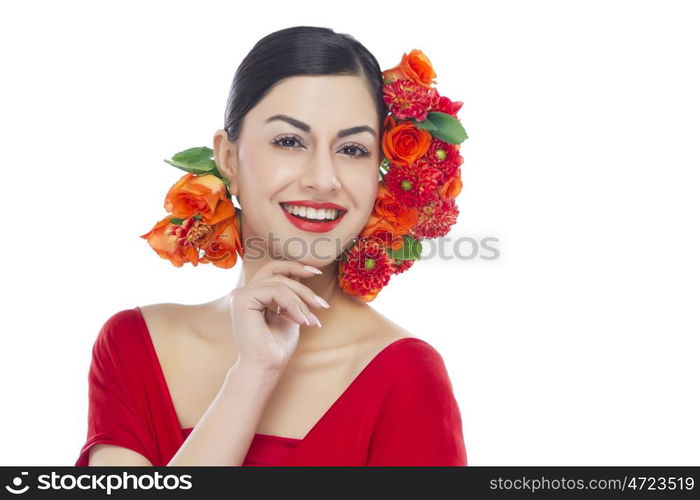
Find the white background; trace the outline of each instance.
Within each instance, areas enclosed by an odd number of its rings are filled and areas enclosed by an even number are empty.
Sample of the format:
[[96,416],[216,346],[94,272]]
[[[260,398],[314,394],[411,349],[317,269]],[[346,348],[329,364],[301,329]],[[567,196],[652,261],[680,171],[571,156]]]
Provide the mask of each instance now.
[[210,266],[174,268],[138,237],[164,216],[163,197],[182,172],[162,162],[176,152],[196,145],[210,145],[214,131],[223,125],[225,102],[236,67],[257,40],[276,29],[297,25],[317,25],[352,34],[374,53],[384,70],[398,63],[402,54],[418,47],[432,59],[440,93],[465,103],[459,115],[470,138],[462,145],[464,190],[458,199],[461,215],[450,236],[496,237],[500,254],[498,260],[424,261],[394,279],[371,305],[435,347],[444,357],[461,410],[469,465],[700,465],[698,382],[700,250],[699,224],[700,94],[698,13],[693,2],[580,2],[196,2],[24,2],[0,6],[2,185],[2,312],[0,352],[2,395],[0,464],[73,465],[86,436],[87,377],[92,344],[104,320],[121,309],[159,302],[198,303],[226,294],[236,283],[240,266],[225,270]]

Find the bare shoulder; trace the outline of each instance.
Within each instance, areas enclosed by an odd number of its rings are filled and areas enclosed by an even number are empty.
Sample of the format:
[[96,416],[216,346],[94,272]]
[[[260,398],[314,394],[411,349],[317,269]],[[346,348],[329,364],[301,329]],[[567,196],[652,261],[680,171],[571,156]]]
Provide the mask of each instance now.
[[434,370],[444,366],[444,359],[437,347],[414,332],[388,318],[372,308],[370,312],[374,325],[368,336],[371,340],[363,343],[370,348],[363,351],[378,353],[395,342],[402,339],[414,339],[419,342],[403,342],[399,344],[392,350],[393,354],[392,359],[397,360],[404,364],[414,365],[414,371],[419,372],[423,370]]
[[366,326],[366,333],[360,337],[357,343],[357,351],[355,357],[355,370],[364,366],[378,354],[386,348],[399,340],[408,338],[421,339],[412,332],[403,326],[391,320],[374,309],[369,307],[366,310],[367,321]]
[[168,365],[172,359],[176,359],[178,354],[192,348],[197,339],[191,324],[197,322],[193,306],[175,303],[156,303],[139,307],[156,351],[163,365]]
[[182,304],[172,303],[158,303],[138,306],[147,325],[152,338],[162,338],[166,333],[171,336],[179,331],[183,330],[182,326],[186,323],[187,315],[185,311],[188,306]]
[[380,314],[376,312],[378,330],[375,331],[376,342],[373,348],[375,355],[398,340],[405,339],[413,339],[418,341],[410,342],[401,342],[384,355],[383,360],[391,363],[393,375],[402,380],[401,385],[405,387],[416,387],[420,385],[428,390],[441,390],[450,382],[443,356],[436,347],[413,332]]
[[403,326],[391,320],[371,307],[369,313],[373,318],[374,325],[373,332],[373,336],[389,343],[404,338],[420,338]]
[[227,371],[233,364],[237,357],[232,335],[225,336],[222,332],[226,328],[212,318],[211,309],[203,307],[199,304],[192,305],[171,303],[160,303],[140,307],[146,323],[181,427],[185,428],[194,427],[215,397],[220,388]]

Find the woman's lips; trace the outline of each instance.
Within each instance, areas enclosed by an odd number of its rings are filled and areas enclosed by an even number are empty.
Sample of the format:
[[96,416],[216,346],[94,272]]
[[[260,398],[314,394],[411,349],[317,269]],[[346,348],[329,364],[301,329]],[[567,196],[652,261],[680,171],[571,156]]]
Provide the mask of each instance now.
[[293,225],[302,230],[312,232],[327,232],[333,229],[342,219],[347,212],[343,212],[340,216],[333,220],[313,222],[298,218],[290,213],[280,205],[281,209],[287,218]]

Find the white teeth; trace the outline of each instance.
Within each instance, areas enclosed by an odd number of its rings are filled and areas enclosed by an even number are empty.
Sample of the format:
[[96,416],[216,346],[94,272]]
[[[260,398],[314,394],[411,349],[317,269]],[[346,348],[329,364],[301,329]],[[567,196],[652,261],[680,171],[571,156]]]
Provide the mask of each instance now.
[[283,208],[293,215],[320,220],[333,220],[337,218],[338,214],[338,210],[334,209],[317,209],[310,207],[282,204]]

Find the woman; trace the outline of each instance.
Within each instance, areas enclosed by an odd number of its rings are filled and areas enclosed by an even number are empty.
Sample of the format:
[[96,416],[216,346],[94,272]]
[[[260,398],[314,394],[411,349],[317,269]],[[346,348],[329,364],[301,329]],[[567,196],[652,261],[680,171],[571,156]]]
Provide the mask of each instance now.
[[461,419],[442,358],[432,346],[390,321],[354,295],[345,294],[338,284],[338,257],[356,238],[371,215],[378,186],[382,122],[387,113],[382,97],[382,74],[376,59],[354,38],[318,27],[292,27],[261,38],[237,69],[228,102],[225,125],[213,138],[216,165],[242,209],[241,236],[245,246],[239,282],[231,292],[210,302],[195,305],[155,304],[116,312],[104,325],[93,348],[87,440],[75,465],[466,465]]

